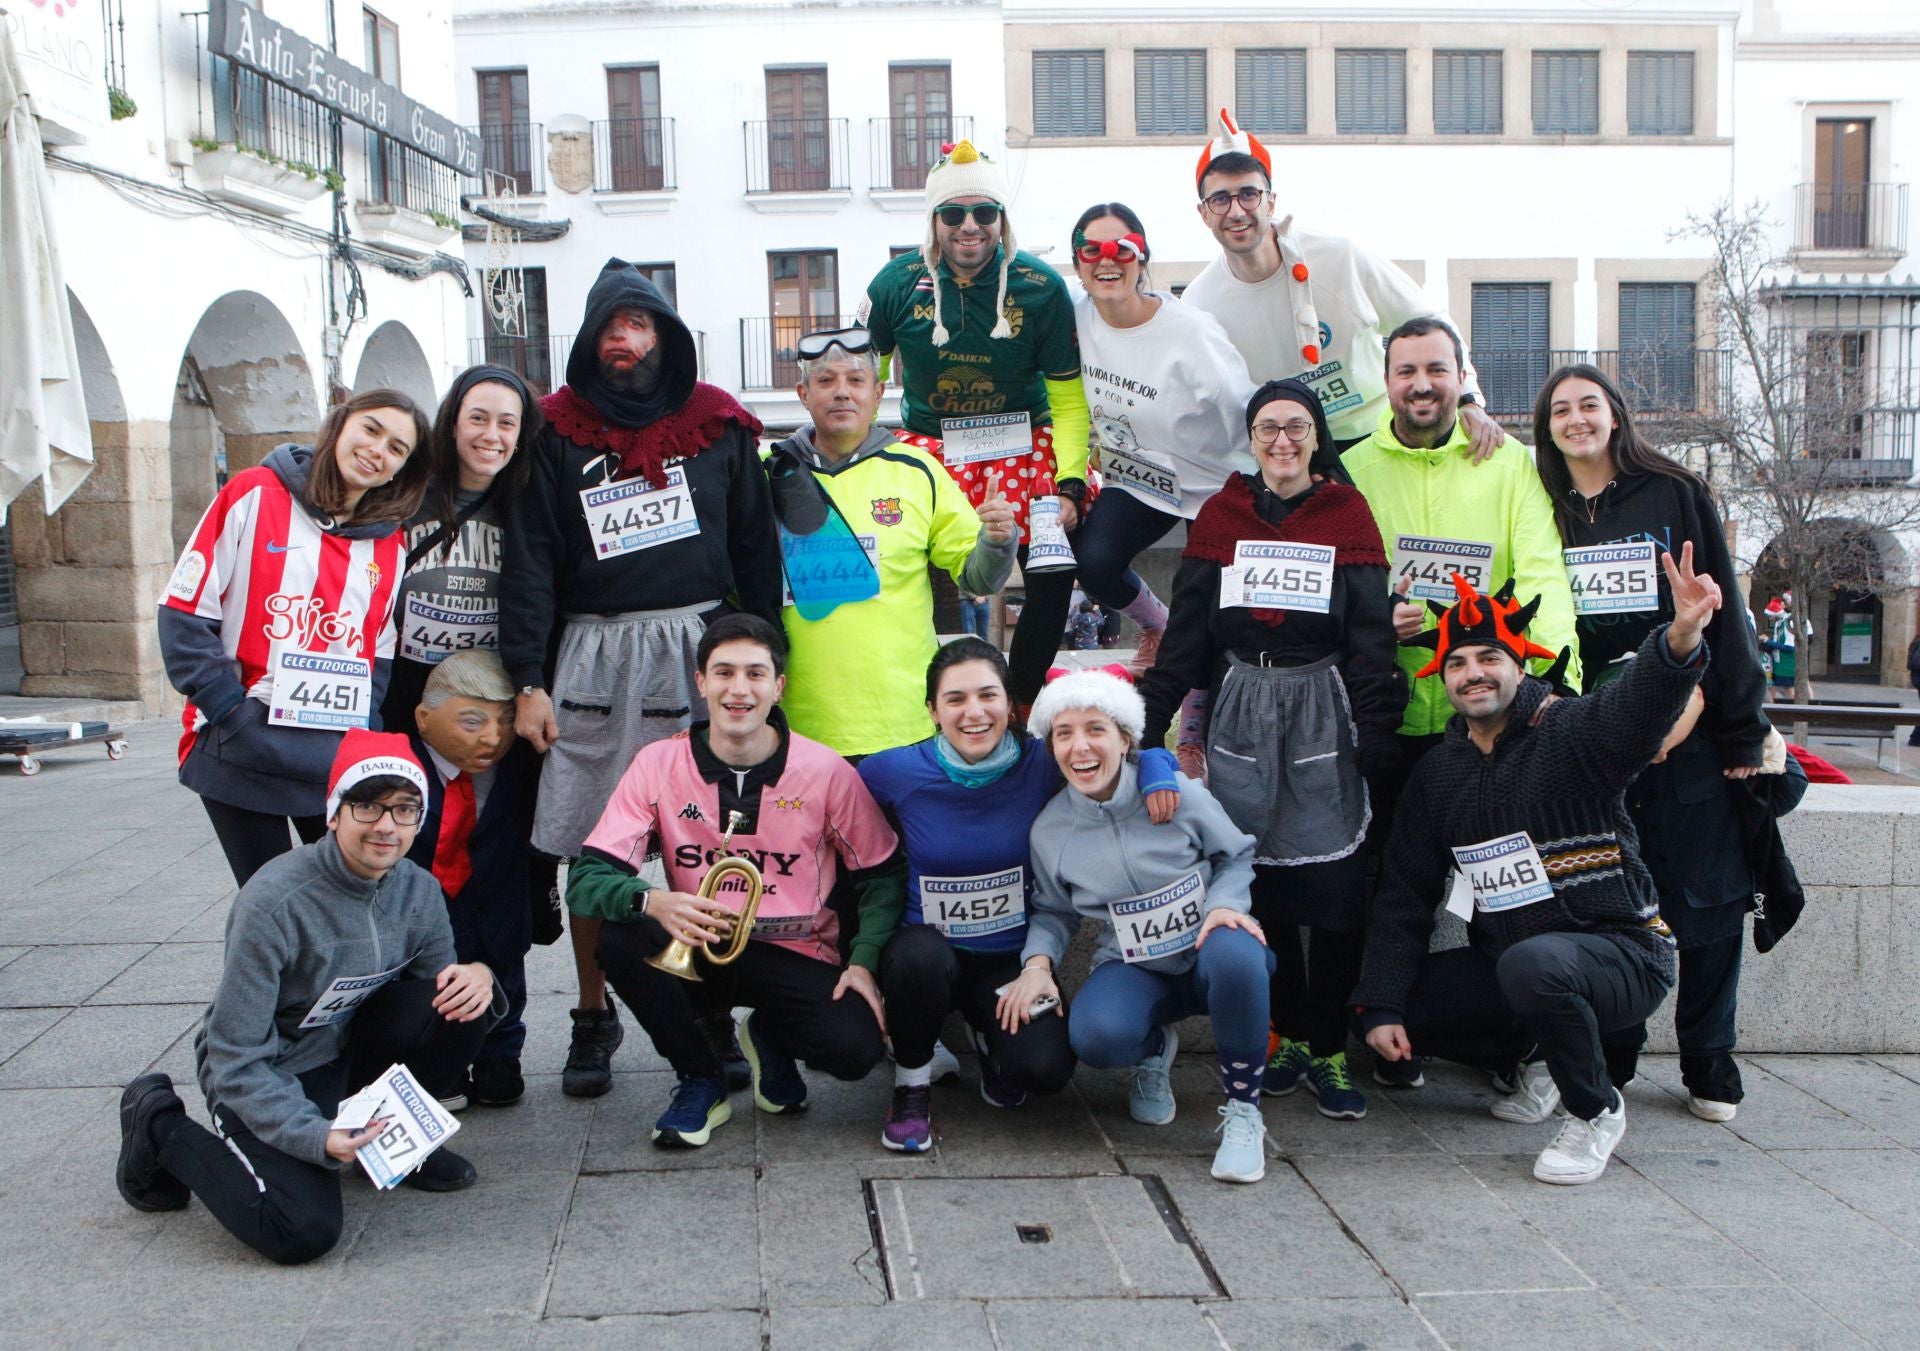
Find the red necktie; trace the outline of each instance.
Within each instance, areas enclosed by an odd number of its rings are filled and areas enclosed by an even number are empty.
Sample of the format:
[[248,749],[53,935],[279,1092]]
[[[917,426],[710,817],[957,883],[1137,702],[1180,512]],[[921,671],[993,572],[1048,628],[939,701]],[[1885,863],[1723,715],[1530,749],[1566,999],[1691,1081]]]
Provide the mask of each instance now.
[[461,773],[447,783],[431,872],[449,898],[457,897],[472,875],[469,845],[476,818],[476,800],[471,775]]

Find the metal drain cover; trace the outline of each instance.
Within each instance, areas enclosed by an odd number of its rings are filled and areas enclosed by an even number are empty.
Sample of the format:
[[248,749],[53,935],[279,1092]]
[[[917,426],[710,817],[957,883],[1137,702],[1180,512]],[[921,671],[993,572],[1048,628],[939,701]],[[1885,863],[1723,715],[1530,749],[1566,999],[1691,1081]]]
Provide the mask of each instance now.
[[1157,1176],[1135,1175],[1078,1178],[874,1179],[865,1183],[869,1214],[892,1299],[941,1299],[1143,1297],[1205,1297],[1225,1294],[1175,1212]]

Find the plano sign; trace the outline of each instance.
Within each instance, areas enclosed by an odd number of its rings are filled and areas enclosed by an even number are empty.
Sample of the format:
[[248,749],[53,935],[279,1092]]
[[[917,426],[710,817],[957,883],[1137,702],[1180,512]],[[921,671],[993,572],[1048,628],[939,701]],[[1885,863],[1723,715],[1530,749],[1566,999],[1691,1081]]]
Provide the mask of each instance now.
[[468,177],[478,177],[481,165],[479,139],[473,133],[410,99],[395,87],[354,66],[317,43],[276,22],[240,0],[210,0],[210,51],[318,102],[352,120],[385,134]]

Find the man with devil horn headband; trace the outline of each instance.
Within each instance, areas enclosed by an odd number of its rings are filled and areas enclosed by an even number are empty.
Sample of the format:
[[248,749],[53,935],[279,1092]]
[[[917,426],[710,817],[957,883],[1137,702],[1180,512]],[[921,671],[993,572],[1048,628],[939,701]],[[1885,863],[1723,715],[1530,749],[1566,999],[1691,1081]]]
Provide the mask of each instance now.
[[[1711,576],[1694,574],[1691,544],[1661,558],[1672,589],[1675,619],[1649,634],[1623,678],[1587,697],[1555,702],[1534,722],[1551,685],[1524,672],[1526,658],[1551,655],[1524,636],[1539,602],[1515,602],[1512,582],[1484,596],[1455,574],[1458,603],[1440,613],[1439,626],[1411,641],[1436,652],[1418,676],[1439,675],[1457,716],[1413,772],[1384,854],[1361,980],[1353,995],[1360,1031],[1383,1059],[1404,1062],[1417,1052],[1484,1068],[1506,1078],[1516,1090],[1492,1109],[1501,1120],[1537,1125],[1563,1107],[1568,1119],[1533,1168],[1539,1181],[1569,1185],[1598,1179],[1625,1130],[1625,1103],[1608,1078],[1603,1044],[1609,1034],[1632,1029],[1661,1003],[1675,978],[1675,950],[1627,813],[1623,790],[1660,748],[1708,663],[1702,628],[1723,597]],[[1428,953],[1435,907],[1442,900],[1469,922],[1469,947]]]

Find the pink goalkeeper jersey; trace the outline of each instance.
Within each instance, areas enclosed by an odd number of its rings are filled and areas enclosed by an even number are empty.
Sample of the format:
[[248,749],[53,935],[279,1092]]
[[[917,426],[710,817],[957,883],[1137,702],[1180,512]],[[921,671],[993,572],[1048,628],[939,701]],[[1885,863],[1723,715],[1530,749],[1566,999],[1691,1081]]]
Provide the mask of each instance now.
[[[690,732],[644,746],[625,773],[584,846],[639,870],[656,838],[671,889],[694,894],[715,858],[724,826],[721,798],[737,801],[748,817],[733,837],[731,850],[755,863],[765,882],[754,937],[829,963],[840,964],[838,916],[823,903],[837,879],[839,864],[854,872],[884,864],[898,848],[898,839],[853,767],[829,747],[790,733],[774,762],[742,772],[719,766],[719,783],[703,775]],[[717,899],[737,909],[740,898],[723,889]]]

